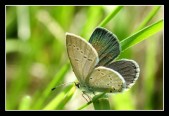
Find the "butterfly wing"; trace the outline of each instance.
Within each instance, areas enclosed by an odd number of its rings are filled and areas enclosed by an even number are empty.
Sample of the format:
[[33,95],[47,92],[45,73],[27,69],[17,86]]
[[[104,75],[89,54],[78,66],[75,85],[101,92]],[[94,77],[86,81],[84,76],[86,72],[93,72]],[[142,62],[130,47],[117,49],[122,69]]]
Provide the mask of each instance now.
[[138,78],[140,70],[138,65],[135,61],[131,60],[123,59],[124,60],[117,61],[112,63],[107,66],[106,67],[110,68],[118,72],[123,77],[126,82],[126,87],[129,88],[133,85]]
[[92,46],[92,45],[79,36],[70,33],[66,33],[66,43],[68,55],[74,72],[77,78],[81,84],[84,84],[85,82],[85,78],[91,73],[98,62],[99,61],[97,52],[96,51]]
[[89,41],[96,50],[99,56],[99,62],[97,66],[104,66],[108,64],[120,54],[120,45],[116,36],[111,32],[104,28],[99,27],[95,29],[91,36]]
[[125,81],[119,73],[109,68],[103,67],[104,66],[100,66],[96,68],[95,68],[93,72],[91,74],[89,78],[87,78],[86,83],[87,81],[90,88],[91,89],[95,91],[102,92],[107,92],[111,93],[124,91],[122,90],[124,89],[126,85]]

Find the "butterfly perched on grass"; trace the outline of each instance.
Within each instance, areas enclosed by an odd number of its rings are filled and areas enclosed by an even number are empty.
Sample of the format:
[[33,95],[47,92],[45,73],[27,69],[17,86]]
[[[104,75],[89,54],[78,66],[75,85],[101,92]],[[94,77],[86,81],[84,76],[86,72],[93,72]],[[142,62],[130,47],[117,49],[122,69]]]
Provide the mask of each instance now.
[[139,77],[139,72],[140,70],[138,64],[133,60],[126,59],[122,59],[117,61],[112,61],[120,54],[121,50],[120,44],[117,38],[113,33],[106,29],[101,27],[97,27],[92,34],[90,38],[89,42],[88,42],[84,39],[81,37],[71,33],[66,33],[66,43],[67,51],[73,71],[75,74],[79,82],[75,84],[78,88],[82,89],[83,92],[88,93],[103,92],[112,93],[121,92],[126,89],[131,87]]

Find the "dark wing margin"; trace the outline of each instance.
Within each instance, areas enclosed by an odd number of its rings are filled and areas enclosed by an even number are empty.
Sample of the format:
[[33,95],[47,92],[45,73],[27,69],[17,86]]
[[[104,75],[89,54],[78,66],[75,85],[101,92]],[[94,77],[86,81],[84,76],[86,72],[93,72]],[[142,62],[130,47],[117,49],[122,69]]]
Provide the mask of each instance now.
[[110,68],[116,71],[121,74],[121,75],[124,79],[126,82],[126,87],[129,88],[133,85],[138,78],[139,76],[140,71],[139,66],[134,60],[122,59],[123,60],[116,61],[112,63],[107,66],[106,67]]
[[96,50],[99,56],[99,62],[97,66],[103,66],[107,65],[112,61],[119,55],[121,50],[119,42],[116,36],[111,32],[106,29],[101,27],[97,27],[92,34],[89,41]]

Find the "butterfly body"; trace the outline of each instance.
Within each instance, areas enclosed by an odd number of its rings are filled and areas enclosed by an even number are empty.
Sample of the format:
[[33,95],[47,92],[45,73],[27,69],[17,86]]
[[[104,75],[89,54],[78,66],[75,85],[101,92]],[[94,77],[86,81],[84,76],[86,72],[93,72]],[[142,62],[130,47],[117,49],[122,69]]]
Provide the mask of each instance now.
[[120,54],[121,48],[120,50],[120,45],[116,36],[109,31],[103,28],[98,27],[100,28],[96,28],[91,37],[89,41],[89,42],[79,36],[70,33],[66,33],[66,43],[68,55],[74,72],[79,82],[79,83],[76,84],[81,90],[87,93],[103,92],[112,93],[121,92],[125,89],[130,88],[137,79],[139,75],[139,68],[138,64],[134,61],[133,60],[123,59],[119,61],[111,62]]

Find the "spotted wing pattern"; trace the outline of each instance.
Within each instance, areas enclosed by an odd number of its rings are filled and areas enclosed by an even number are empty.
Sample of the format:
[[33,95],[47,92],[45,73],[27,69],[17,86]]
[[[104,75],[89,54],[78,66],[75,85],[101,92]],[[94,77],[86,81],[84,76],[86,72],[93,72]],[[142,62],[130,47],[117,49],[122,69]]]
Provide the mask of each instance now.
[[124,91],[122,90],[125,88],[126,84],[124,80],[121,75],[117,72],[109,68],[103,67],[104,66],[100,66],[96,68],[95,68],[93,72],[91,74],[89,78],[87,78],[86,83],[88,83],[89,87],[94,90],[100,92],[107,92],[111,93]]
[[85,78],[91,73],[98,62],[99,61],[97,52],[96,51],[92,46],[92,45],[79,36],[70,33],[66,33],[66,43],[68,55],[74,72],[77,78],[81,84],[85,84]]

